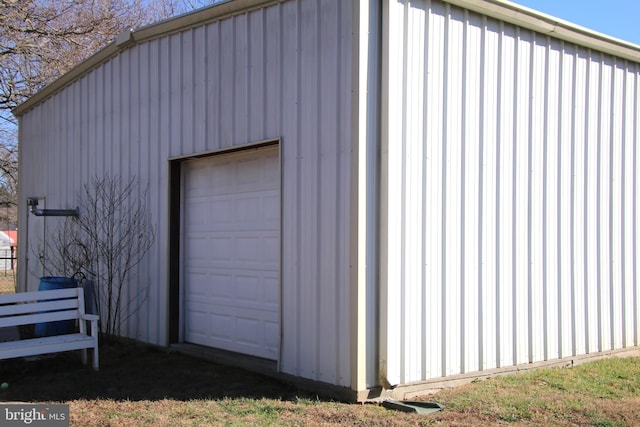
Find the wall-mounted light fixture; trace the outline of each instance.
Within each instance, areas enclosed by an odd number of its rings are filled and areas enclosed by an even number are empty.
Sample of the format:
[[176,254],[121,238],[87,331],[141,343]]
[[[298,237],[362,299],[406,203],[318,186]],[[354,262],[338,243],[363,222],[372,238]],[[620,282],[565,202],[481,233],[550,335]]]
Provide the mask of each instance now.
[[79,208],[73,209],[38,209],[38,197],[28,197],[27,200],[27,204],[30,208],[30,212],[36,216],[72,216],[76,217],[79,216]]

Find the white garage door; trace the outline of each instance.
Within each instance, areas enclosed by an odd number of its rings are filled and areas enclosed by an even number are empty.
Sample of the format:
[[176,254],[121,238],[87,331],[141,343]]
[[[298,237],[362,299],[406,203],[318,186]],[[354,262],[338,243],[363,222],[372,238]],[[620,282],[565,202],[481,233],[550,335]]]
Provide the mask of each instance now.
[[184,249],[183,254],[184,290],[184,321],[185,341],[208,346],[277,360],[279,343],[279,252],[279,191],[280,187],[278,146],[194,160],[186,163],[184,173]]

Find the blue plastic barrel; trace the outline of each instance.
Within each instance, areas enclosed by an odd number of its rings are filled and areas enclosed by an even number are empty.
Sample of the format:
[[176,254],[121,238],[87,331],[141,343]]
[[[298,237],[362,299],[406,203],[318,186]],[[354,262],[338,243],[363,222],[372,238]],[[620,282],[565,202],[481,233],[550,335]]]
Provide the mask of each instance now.
[[[73,332],[75,325],[75,320],[64,320],[52,322],[40,323],[35,325],[34,334],[38,337],[59,335],[71,333]],[[77,279],[66,277],[41,277],[38,289],[40,291],[74,288],[78,286]]]

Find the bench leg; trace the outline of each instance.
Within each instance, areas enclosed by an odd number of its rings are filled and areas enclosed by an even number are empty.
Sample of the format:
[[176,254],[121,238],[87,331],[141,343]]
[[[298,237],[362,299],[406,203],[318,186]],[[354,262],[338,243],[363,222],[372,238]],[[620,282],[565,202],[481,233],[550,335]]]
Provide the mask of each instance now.
[[83,365],[86,365],[87,363],[87,349],[82,349],[81,352],[81,360]]
[[93,354],[93,369],[96,371],[100,370],[99,369],[99,353],[97,348],[93,348],[92,352]]

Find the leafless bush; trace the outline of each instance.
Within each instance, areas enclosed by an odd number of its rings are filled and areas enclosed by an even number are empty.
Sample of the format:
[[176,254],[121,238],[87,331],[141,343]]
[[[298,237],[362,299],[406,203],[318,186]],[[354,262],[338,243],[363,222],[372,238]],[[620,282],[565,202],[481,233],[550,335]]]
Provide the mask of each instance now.
[[[155,240],[155,229],[151,222],[145,205],[146,191],[139,195],[136,180],[123,183],[119,177],[106,176],[92,179],[89,183],[84,185],[79,201],[79,216],[66,218],[60,227],[51,233],[46,243],[47,249],[48,267],[55,269],[56,273],[68,276],[83,275],[94,281],[96,304],[101,321],[101,331],[108,336],[119,334],[121,325],[124,320],[122,313],[135,311],[139,306],[131,307],[132,301],[125,301],[125,289],[135,268],[143,259]],[[144,294],[144,288],[136,290]]]

